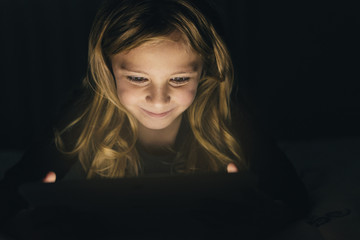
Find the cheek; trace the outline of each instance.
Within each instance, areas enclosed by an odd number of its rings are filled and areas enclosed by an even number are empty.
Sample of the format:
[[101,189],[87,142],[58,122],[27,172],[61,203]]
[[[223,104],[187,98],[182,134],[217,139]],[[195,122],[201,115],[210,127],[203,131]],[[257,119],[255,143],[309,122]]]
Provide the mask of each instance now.
[[179,104],[185,107],[189,107],[191,105],[195,98],[196,94],[196,88],[190,88],[192,89],[187,89],[183,91],[177,95],[177,100],[178,104]]
[[135,91],[128,86],[122,86],[120,83],[117,87],[117,94],[119,99],[121,103],[122,104],[126,107],[135,103],[138,98],[136,91]]

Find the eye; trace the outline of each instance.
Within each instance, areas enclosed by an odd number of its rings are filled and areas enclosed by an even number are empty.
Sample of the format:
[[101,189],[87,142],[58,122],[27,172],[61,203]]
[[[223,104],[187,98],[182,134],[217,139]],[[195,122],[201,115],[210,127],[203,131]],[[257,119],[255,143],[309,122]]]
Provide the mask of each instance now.
[[171,78],[170,80],[173,85],[183,85],[187,83],[188,81],[189,83],[190,78],[188,77],[174,77],[176,78]]
[[134,76],[127,76],[127,79],[132,82],[136,84],[141,84],[147,82],[148,80],[147,78]]

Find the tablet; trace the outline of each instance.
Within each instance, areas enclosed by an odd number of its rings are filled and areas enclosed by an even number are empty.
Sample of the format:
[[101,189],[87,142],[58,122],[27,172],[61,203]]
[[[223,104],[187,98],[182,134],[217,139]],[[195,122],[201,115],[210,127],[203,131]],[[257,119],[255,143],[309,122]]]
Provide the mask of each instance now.
[[57,217],[57,222],[62,217],[61,221],[73,226],[69,221],[84,222],[87,230],[90,225],[98,227],[95,221],[107,221],[106,228],[111,225],[113,230],[120,226],[129,230],[132,226],[137,226],[143,229],[152,229],[160,227],[164,233],[164,227],[168,230],[175,226],[188,229],[206,225],[206,231],[212,230],[216,224],[226,228],[231,225],[237,227],[242,226],[242,231],[248,231],[252,234],[258,227],[283,222],[284,212],[281,206],[257,189],[255,176],[247,173],[194,175],[188,176],[162,176],[125,178],[119,179],[85,180],[70,180],[53,183],[31,183],[21,186],[19,190],[21,195],[28,201],[30,206],[35,209],[42,209],[36,217],[42,219],[50,215]]
[[254,217],[255,212],[265,216],[270,209],[277,208],[277,203],[257,189],[256,177],[248,172],[241,172],[243,173],[169,176],[161,176],[92,180],[73,180],[61,181],[54,183],[29,183],[21,186],[19,190],[20,194],[26,199],[31,207],[52,206],[63,206],[77,210],[104,213],[118,214],[122,215],[126,212],[161,211],[179,211],[190,210],[215,211],[224,213],[231,212],[241,212]]

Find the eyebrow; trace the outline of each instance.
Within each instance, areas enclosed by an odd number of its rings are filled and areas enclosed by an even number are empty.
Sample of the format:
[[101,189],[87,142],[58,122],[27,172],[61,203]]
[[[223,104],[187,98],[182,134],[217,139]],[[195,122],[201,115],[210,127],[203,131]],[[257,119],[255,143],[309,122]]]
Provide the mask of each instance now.
[[[183,74],[187,73],[187,74],[196,72],[198,70],[199,66],[199,64],[195,62],[191,62],[191,63],[184,67],[183,69],[191,68],[191,70],[183,70],[176,72],[172,73],[172,75],[177,74]],[[120,66],[121,69],[124,70],[131,72],[141,73],[144,74],[149,75],[149,74],[143,71],[137,69],[137,68],[130,64],[126,62],[123,62]]]

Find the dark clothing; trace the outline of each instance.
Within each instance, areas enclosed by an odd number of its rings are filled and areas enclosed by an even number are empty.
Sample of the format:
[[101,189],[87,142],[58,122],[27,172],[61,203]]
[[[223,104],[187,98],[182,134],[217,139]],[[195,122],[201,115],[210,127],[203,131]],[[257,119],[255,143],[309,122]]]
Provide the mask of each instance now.
[[[294,168],[287,158],[280,150],[273,141],[255,127],[255,122],[250,117],[250,115],[238,114],[233,117],[234,127],[238,133],[238,135],[241,145],[250,164],[250,171],[254,173],[258,178],[259,184],[258,188],[273,199],[286,205],[291,211],[290,221],[303,217],[309,210],[307,195],[304,185],[298,177]],[[57,181],[71,179],[83,179],[87,176],[78,160],[66,157],[57,150],[54,143],[52,134],[48,134],[41,142],[37,142],[32,145],[23,157],[21,161],[8,171],[0,184],[1,198],[1,208],[6,208],[2,210],[2,216],[3,220],[13,215],[20,209],[26,207],[26,204],[17,193],[17,187],[25,183],[35,181],[41,181],[49,171],[54,171],[57,176]],[[172,156],[161,157],[157,158],[146,153],[140,150],[140,156],[143,162],[144,170],[144,174],[170,174]]]

